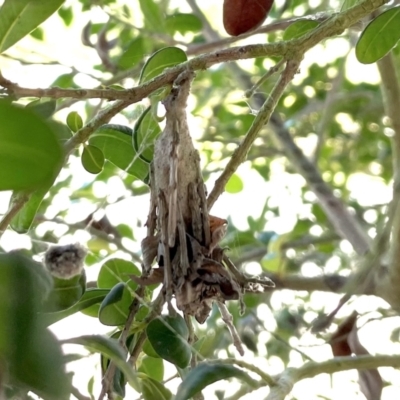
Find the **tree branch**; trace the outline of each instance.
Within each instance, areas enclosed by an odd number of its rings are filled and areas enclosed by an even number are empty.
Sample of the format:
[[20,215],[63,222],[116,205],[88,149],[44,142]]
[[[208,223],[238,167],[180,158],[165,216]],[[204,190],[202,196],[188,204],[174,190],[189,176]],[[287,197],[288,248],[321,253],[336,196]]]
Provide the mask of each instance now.
[[381,88],[386,116],[390,118],[394,134],[392,140],[394,177],[393,198],[391,206],[395,208],[393,211],[392,232],[392,241],[390,251],[389,269],[387,276],[378,283],[378,289],[387,301],[396,309],[400,309],[400,294],[399,290],[400,282],[400,214],[399,210],[400,198],[400,99],[400,93],[399,76],[397,75],[392,53],[391,52],[377,62],[381,78]]
[[124,100],[130,103],[135,103],[148,96],[156,90],[173,82],[180,73],[187,69],[196,70],[202,70],[221,63],[252,58],[271,56],[280,56],[286,59],[299,58],[308,50],[324,39],[338,34],[389,1],[387,0],[366,0],[361,3],[341,13],[335,14],[322,23],[315,29],[297,39],[275,43],[240,46],[201,55],[167,70],[163,73],[151,80],[134,88],[125,91],[109,89],[63,89],[59,88],[37,89],[21,88],[3,77],[0,77],[0,85],[5,88],[5,93],[16,98],[29,97],[72,98],[84,99],[97,98],[112,100]]
[[268,374],[263,371],[259,368],[254,365],[247,362],[243,360],[239,360],[232,358],[226,358],[228,359],[223,359],[211,360],[207,362],[211,364],[213,363],[218,364],[222,363],[229,365],[237,365],[242,368],[248,369],[250,371],[255,373],[260,376],[263,381],[267,384],[271,386],[275,385],[276,384],[275,379]]
[[[288,26],[297,21],[303,20],[305,21],[309,20],[322,22],[328,19],[328,14],[320,14],[316,15],[310,15],[302,17],[298,17],[283,19],[279,20],[242,34],[238,36],[219,39],[214,38],[213,36],[208,36],[214,41],[202,44],[189,45],[187,52],[188,55],[195,55],[214,50],[226,47],[231,44],[256,35],[285,30]],[[191,5],[196,2],[193,0],[186,0]],[[194,8],[192,7],[193,11],[199,16]],[[201,21],[204,21],[203,17]]]
[[309,292],[318,291],[340,293],[344,293],[344,288],[349,278],[335,274],[330,274],[313,277],[306,277],[296,274],[291,274],[283,276],[276,274],[268,273],[267,276],[275,283],[275,287],[265,288],[265,291],[270,291],[274,290],[287,289],[299,291],[305,291]]
[[361,370],[366,369],[372,369],[380,367],[389,367],[400,368],[400,355],[378,355],[374,356],[368,355],[363,355],[355,357],[351,356],[345,357],[336,357],[323,362],[309,362],[297,369],[289,368],[277,377],[276,376],[277,385],[271,387],[271,390],[266,400],[284,400],[286,396],[290,393],[295,383],[303,379],[310,378],[325,373],[331,374],[337,372],[345,371],[353,369]]

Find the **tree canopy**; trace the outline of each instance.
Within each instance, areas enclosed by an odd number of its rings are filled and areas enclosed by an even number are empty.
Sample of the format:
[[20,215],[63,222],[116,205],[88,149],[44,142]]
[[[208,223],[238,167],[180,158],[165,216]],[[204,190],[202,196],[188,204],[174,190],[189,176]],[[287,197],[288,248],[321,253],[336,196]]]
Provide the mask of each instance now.
[[[400,47],[400,10],[399,1],[371,0],[314,1],[226,0],[219,2],[187,0],[4,0],[0,5],[0,309],[0,398],[15,399],[172,399],[338,399],[392,399],[398,394],[400,282]],[[101,373],[93,369],[84,383],[78,379],[84,361],[94,353]],[[65,320],[72,335],[61,339],[56,327]],[[82,314],[91,334],[84,334],[74,322]],[[72,343],[88,350],[78,354],[67,352]],[[107,334],[99,335],[95,325],[100,323]]]

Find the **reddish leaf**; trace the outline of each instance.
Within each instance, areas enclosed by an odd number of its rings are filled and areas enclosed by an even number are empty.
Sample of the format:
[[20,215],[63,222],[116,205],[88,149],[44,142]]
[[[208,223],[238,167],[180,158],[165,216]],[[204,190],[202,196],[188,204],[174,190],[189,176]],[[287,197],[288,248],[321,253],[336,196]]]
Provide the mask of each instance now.
[[267,16],[273,4],[273,0],[224,0],[223,9],[223,22],[226,32],[232,36],[236,36],[255,28],[261,25]]
[[355,324],[357,317],[357,313],[354,313],[339,325],[337,330],[332,336],[329,342],[332,348],[333,355],[336,357],[343,356],[350,356],[352,353],[351,349],[348,343],[348,336],[352,330]]
[[[370,354],[364,346],[359,342],[358,333],[356,322],[358,314],[355,312],[347,318],[342,324],[340,324],[337,330],[332,336],[329,342],[332,348],[333,355],[336,357],[341,356],[348,356],[355,354],[356,356]],[[382,379],[377,369],[372,369],[368,370],[364,370],[358,371],[360,389],[365,396],[367,400],[376,400],[381,398],[382,387],[383,385]]]

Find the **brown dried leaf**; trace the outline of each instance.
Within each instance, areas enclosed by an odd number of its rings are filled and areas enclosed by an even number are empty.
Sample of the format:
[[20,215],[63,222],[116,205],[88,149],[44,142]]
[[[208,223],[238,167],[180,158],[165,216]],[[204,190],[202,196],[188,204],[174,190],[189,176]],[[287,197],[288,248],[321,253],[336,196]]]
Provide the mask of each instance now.
[[355,325],[357,318],[357,314],[355,312],[339,325],[337,330],[332,336],[329,342],[331,346],[334,357],[343,356],[349,356],[353,353],[348,343],[348,336],[352,330]]
[[153,270],[152,268],[150,275],[147,277],[140,277],[133,275],[129,275],[130,279],[142,286],[147,286],[155,284],[162,283],[164,279],[164,268],[154,268]]
[[148,236],[143,239],[141,243],[141,247],[143,256],[143,264],[145,272],[149,272],[151,268],[153,262],[157,255],[158,251],[159,239],[160,239],[158,234],[157,236]]
[[224,237],[226,235],[227,229],[227,224],[228,224],[226,219],[221,219],[221,218],[209,215],[210,230],[211,236],[211,240],[209,252],[210,254],[214,249]]
[[[341,324],[339,326],[337,330],[332,336],[329,342],[332,348],[333,355],[336,357],[341,356],[348,356],[355,354],[356,356],[370,354],[364,346],[359,342],[358,333],[356,322],[358,314],[355,312]],[[362,370],[358,371],[360,389],[365,396],[367,400],[377,400],[381,398],[382,387],[383,385],[382,379],[377,369],[372,369],[368,370]]]

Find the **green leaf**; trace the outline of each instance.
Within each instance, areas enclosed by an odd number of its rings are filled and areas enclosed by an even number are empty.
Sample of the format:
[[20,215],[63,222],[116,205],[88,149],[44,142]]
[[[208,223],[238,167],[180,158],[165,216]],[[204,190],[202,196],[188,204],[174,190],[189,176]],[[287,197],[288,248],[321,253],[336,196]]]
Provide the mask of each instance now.
[[160,382],[163,380],[164,374],[164,364],[162,359],[161,358],[157,358],[146,356],[142,358],[141,363],[138,369],[139,372],[143,372],[144,373],[153,379]]
[[362,33],[356,45],[356,56],[359,62],[365,64],[369,64],[375,62],[387,54],[396,44],[400,39],[400,7],[395,7],[386,11],[370,22]]
[[76,132],[83,127],[83,121],[81,117],[76,111],[73,111],[69,113],[66,119],[66,122],[68,126],[71,130],[72,132]]
[[75,73],[71,72],[71,73],[62,74],[57,77],[52,83],[50,86],[53,87],[55,86],[63,88],[76,88],[77,86],[74,81]]
[[66,26],[70,26],[72,22],[73,18],[73,13],[72,8],[71,6],[67,7],[63,6],[58,10],[58,14],[62,19],[64,23]]
[[25,203],[21,210],[15,215],[11,222],[11,226],[16,232],[20,233],[24,233],[28,232],[35,218],[37,212],[45,196],[49,190],[53,183],[51,185],[47,185],[42,188],[37,190],[33,193],[30,196],[23,192],[13,192],[10,202],[12,208],[12,204],[21,201],[21,197],[29,196],[29,200]]
[[168,15],[165,21],[166,25],[166,29],[171,35],[175,32],[179,32],[183,34],[190,32],[200,32],[202,28],[202,23],[200,19],[196,16],[192,14],[178,13],[172,15]]
[[134,128],[133,135],[133,145],[135,150],[141,159],[149,163],[152,161],[154,153],[154,144],[157,138],[162,131],[160,127],[151,110],[151,106],[144,111],[137,121]]
[[139,84],[143,84],[145,82],[150,80],[159,75],[166,69],[187,61],[187,57],[184,51],[176,47],[166,47],[154,53],[147,61],[142,70],[140,75]]
[[185,368],[189,363],[191,356],[191,349],[187,342],[188,332],[186,324],[183,318],[179,316],[174,317],[166,316],[162,316],[150,322],[146,329],[148,338],[152,346],[158,355],[164,359],[176,365],[181,368]]
[[128,275],[135,275],[140,276],[140,272],[138,268],[130,261],[122,259],[116,258],[112,258],[105,262],[102,266],[99,272],[97,283],[99,288],[110,288],[114,287],[118,283],[127,283],[131,291],[136,290],[137,284],[130,279]]
[[39,28],[34,29],[30,34],[32,37],[38,40],[43,41],[44,39],[44,32],[42,28],[41,27],[37,27]]
[[5,0],[0,9],[0,53],[3,52],[17,42],[36,28],[59,8],[64,2],[64,0],[43,0],[39,1],[35,0]]
[[[42,319],[47,326],[76,313],[77,312],[82,311],[96,304],[100,304],[109,292],[110,290],[106,289],[88,288],[78,302],[71,307],[57,312],[52,312],[43,314]],[[98,312],[96,310],[96,317],[98,316]]]
[[288,40],[294,39],[302,36],[309,31],[315,28],[319,25],[319,22],[310,20],[301,20],[293,23],[284,31],[283,35],[283,39],[287,41]]
[[63,310],[69,308],[75,304],[80,300],[84,293],[86,289],[86,276],[84,271],[79,275],[75,276],[70,279],[62,279],[53,277],[54,285],[52,290],[43,306],[43,310],[46,312],[54,312]]
[[29,110],[33,111],[39,116],[45,119],[51,117],[54,113],[56,109],[56,101],[54,100],[42,101],[38,99],[31,102],[26,105],[26,108],[31,109]]
[[132,41],[124,52],[121,56],[118,61],[118,65],[121,69],[125,70],[133,67],[145,58],[146,50],[143,36],[140,36],[132,40]]
[[149,338],[147,338],[144,343],[143,348],[143,352],[150,357],[156,358],[160,358],[161,357],[157,354],[152,345],[148,339]]
[[89,173],[97,174],[101,172],[103,168],[105,159],[103,153],[100,149],[95,146],[91,145],[85,145],[81,158],[82,165]]
[[[112,391],[119,395],[122,399],[125,398],[126,391],[125,388],[127,381],[124,374],[120,369],[116,368],[112,384]],[[110,363],[110,359],[101,354],[100,363],[103,377]],[[133,348],[134,342],[134,335],[132,334],[127,337],[125,344],[125,348],[131,351]],[[123,331],[117,330],[109,337],[112,339],[119,340]],[[136,391],[140,391],[140,386],[133,385],[133,387]]]
[[89,143],[101,149],[106,159],[108,160],[118,167],[130,174],[145,182],[148,178],[149,170],[148,164],[142,160],[140,158],[134,149],[132,143],[132,129],[126,126],[109,124],[110,125],[104,125],[94,132],[89,139]]
[[231,365],[222,364],[212,364],[202,363],[190,371],[178,388],[175,400],[187,400],[200,391],[209,385],[215,382],[223,379],[236,378],[242,380],[252,386],[254,385],[254,381],[243,371]]
[[159,5],[154,2],[154,0],[139,0],[140,7],[143,14],[145,23],[145,27],[150,30],[157,32],[162,32],[164,29],[165,19]]
[[64,361],[60,345],[52,334],[45,329],[38,313],[41,303],[51,290],[52,279],[43,266],[18,253],[11,254],[0,254],[0,357],[11,381],[34,392],[45,400],[68,399],[70,391],[70,381],[64,369]]
[[84,335],[82,336],[62,341],[62,343],[78,344],[84,346],[92,351],[98,352],[114,362],[117,367],[123,372],[131,385],[135,386],[139,386],[137,375],[129,363],[126,362],[126,355],[124,351],[117,341],[100,335]]
[[225,187],[225,191],[232,194],[238,193],[242,191],[243,189],[243,182],[240,177],[236,174],[233,174],[227,183]]
[[172,397],[172,393],[161,383],[143,374],[140,374],[140,378],[142,394],[144,400],[170,400]]
[[109,326],[115,326],[122,325],[125,323],[129,313],[129,309],[132,302],[132,297],[126,287],[126,283],[118,283],[113,287],[101,303],[99,311],[99,321],[103,324]]
[[0,138],[0,190],[29,190],[37,188],[55,178],[63,161],[63,153],[56,136],[52,129],[39,117],[33,112],[29,110],[19,108],[5,102],[0,102],[0,119],[1,123]]

